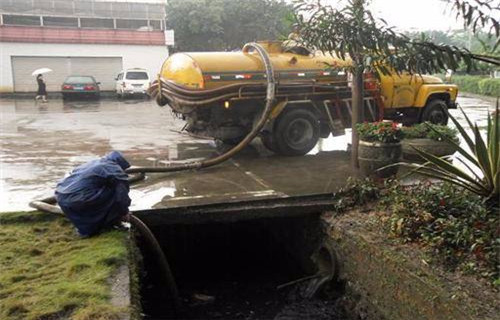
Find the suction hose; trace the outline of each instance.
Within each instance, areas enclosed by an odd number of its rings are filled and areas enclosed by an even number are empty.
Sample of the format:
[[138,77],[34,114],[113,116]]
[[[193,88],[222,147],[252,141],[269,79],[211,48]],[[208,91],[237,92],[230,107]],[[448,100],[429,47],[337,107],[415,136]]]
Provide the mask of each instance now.
[[[265,107],[258,122],[249,134],[238,144],[227,152],[216,157],[201,161],[188,163],[180,165],[164,167],[133,167],[126,170],[127,174],[137,174],[129,177],[129,182],[132,183],[144,179],[146,172],[173,172],[187,170],[204,168],[216,165],[225,161],[232,157],[249,144],[260,132],[264,126],[272,110],[275,96],[275,84],[274,71],[269,56],[263,47],[256,43],[251,43],[244,46],[243,52],[247,52],[253,48],[260,56],[265,67],[267,80],[266,101]],[[143,236],[147,241],[149,246],[156,254],[160,267],[165,278],[164,280],[172,299],[175,311],[179,309],[180,303],[177,286],[166,257],[154,235],[144,222],[135,216],[131,215],[130,222]],[[38,210],[63,216],[63,212],[57,204],[57,199],[53,196],[44,199],[32,201],[29,205]],[[161,79],[158,83],[157,98],[162,97]],[[226,88],[220,92],[211,90],[209,94],[215,94],[220,93],[222,96],[228,88]]]
[[[192,162],[184,164],[164,167],[132,167],[126,170],[127,173],[157,173],[172,172],[210,167],[222,163],[235,155],[249,144],[260,132],[266,123],[271,113],[274,102],[275,94],[275,85],[274,70],[268,54],[262,46],[256,43],[249,43],[244,46],[243,51],[244,53],[253,48],[260,56],[264,64],[267,82],[266,99],[265,107],[259,120],[252,130],[241,142],[225,153],[216,157],[197,162]],[[159,89],[157,94],[162,96],[161,82],[158,82]]]

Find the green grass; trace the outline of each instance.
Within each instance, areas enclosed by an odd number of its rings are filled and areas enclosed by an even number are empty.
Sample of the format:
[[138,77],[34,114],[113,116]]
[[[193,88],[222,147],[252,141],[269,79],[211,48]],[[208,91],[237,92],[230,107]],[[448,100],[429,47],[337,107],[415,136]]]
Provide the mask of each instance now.
[[78,237],[72,226],[65,218],[38,212],[28,213],[0,213],[0,319],[50,319],[69,318],[77,320],[96,319],[117,319],[125,311],[112,306],[110,302],[110,279],[121,265],[126,262],[128,256],[127,233],[118,231],[112,231],[87,239]]

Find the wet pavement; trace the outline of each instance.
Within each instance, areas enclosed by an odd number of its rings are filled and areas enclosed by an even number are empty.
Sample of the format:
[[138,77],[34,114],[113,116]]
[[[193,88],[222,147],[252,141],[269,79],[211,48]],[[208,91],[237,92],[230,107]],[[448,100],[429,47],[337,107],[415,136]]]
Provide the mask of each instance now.
[[[51,195],[57,182],[76,166],[114,150],[120,150],[133,165],[162,165],[202,159],[213,156],[224,151],[224,146],[217,146],[213,141],[191,137],[180,132],[185,122],[175,118],[168,108],[160,108],[151,100],[131,100],[71,101],[53,100],[45,104],[27,100],[0,99],[0,212],[28,209],[28,201]],[[286,157],[275,155],[264,148],[258,139],[234,158],[220,165],[202,170],[164,174],[149,174],[146,180],[133,186],[130,194],[132,199],[132,210],[238,200],[331,192],[338,190],[350,175],[349,156],[346,150],[350,132],[346,136],[324,139],[305,157]],[[495,108],[493,101],[472,97],[460,97],[459,102],[480,126],[486,125],[486,110]],[[457,116],[463,121],[457,110],[452,110]]]

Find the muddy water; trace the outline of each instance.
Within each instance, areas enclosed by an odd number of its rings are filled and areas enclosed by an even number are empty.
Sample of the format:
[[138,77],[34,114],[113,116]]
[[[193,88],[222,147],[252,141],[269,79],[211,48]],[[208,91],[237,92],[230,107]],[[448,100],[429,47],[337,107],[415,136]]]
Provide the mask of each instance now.
[[[36,103],[31,100],[18,100],[0,99],[0,211],[26,210],[30,200],[51,194],[57,182],[75,166],[100,156],[112,150],[121,150],[133,165],[159,165],[205,158],[222,151],[210,140],[196,139],[178,132],[183,127],[183,122],[173,117],[169,109],[157,107],[153,101],[131,100],[121,102],[109,100],[64,102],[60,100],[53,100],[46,104]],[[165,175],[149,175],[148,179],[134,187],[130,194],[133,200],[132,209],[143,209],[168,206],[178,206],[190,203],[208,203],[241,199],[261,198],[335,191],[342,185],[350,174],[348,156],[345,152],[350,135],[348,131],[346,136],[322,139],[308,156],[291,158],[276,156],[265,149],[258,141],[253,143],[235,158],[221,165],[198,172],[187,172]],[[468,115],[481,126],[485,127],[486,111],[494,108],[494,101],[468,97],[460,97],[459,102],[465,109]],[[458,111],[452,110],[460,121],[465,121]]]

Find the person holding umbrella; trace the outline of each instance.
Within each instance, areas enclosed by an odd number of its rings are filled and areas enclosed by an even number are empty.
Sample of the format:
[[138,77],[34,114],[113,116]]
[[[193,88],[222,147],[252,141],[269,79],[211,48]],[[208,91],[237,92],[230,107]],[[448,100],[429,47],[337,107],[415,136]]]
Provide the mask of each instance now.
[[42,100],[43,102],[47,102],[47,97],[46,84],[43,78],[43,74],[46,73],[51,72],[52,70],[48,68],[42,68],[34,71],[33,70],[32,76],[36,75],[36,79],[38,87],[37,94],[35,98],[35,100],[43,99]]
[[35,100],[37,100],[41,98],[43,102],[47,102],[47,96],[46,85],[42,74],[39,74],[36,78],[38,86],[37,95],[35,98]]

